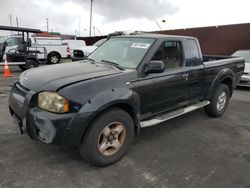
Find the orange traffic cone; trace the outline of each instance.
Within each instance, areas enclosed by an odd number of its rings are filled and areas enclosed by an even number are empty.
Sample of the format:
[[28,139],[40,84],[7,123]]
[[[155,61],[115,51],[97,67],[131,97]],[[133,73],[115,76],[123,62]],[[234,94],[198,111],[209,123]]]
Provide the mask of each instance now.
[[4,64],[4,77],[10,77],[11,76],[10,71],[7,60],[6,54],[4,54],[4,61],[5,59]]

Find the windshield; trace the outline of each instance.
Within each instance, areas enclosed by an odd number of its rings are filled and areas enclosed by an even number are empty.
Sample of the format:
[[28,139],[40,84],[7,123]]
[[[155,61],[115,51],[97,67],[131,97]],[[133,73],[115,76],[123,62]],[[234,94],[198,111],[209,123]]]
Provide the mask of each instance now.
[[89,58],[94,60],[94,61],[106,63],[104,62],[112,62],[124,68],[130,68],[135,69],[139,64],[147,52],[154,41],[154,39],[146,38],[133,38],[129,37],[127,38],[124,37],[120,38],[112,38],[107,41],[93,52],[89,57]]
[[5,42],[8,37],[6,36],[2,37],[0,37],[0,43],[1,43]]
[[244,63],[250,63],[250,51],[246,51],[242,50],[243,51],[237,51],[233,54],[231,55],[233,56],[237,56],[245,58],[245,60],[246,62]]

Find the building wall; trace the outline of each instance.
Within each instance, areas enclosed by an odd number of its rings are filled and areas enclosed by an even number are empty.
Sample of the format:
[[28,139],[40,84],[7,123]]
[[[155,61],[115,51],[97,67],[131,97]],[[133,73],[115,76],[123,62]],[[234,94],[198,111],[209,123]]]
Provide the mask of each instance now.
[[159,31],[156,33],[160,33],[174,35],[182,35],[191,36],[195,37],[199,39],[203,54],[214,55],[229,55],[239,49],[250,49],[250,23],[246,23],[248,24],[241,24],[231,25],[207,27],[198,28],[184,29],[175,30]]
[[50,33],[52,32],[44,32],[40,33],[36,33],[35,36],[38,37],[59,37],[66,40],[66,39],[70,40],[70,39],[72,40],[76,38],[76,36],[74,35],[70,35],[62,34],[54,32]]
[[[206,27],[196,28],[184,29],[172,30],[158,31],[154,31],[154,33],[159,33],[173,35],[179,35],[192,36],[198,38],[200,42],[203,54],[212,55],[230,55],[235,51],[239,49],[250,49],[250,22],[245,24],[240,24],[230,25],[218,26]],[[79,37],[76,39],[85,40],[87,45],[91,45],[102,38],[104,38],[107,36],[99,36],[97,37]]]

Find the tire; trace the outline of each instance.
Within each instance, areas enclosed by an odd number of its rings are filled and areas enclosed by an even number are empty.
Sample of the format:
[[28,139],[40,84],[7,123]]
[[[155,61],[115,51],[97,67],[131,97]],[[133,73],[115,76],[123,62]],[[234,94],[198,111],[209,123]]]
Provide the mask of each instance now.
[[219,117],[223,115],[227,108],[229,101],[230,95],[230,91],[228,86],[224,84],[221,84],[217,89],[208,106],[205,106],[205,110],[206,114],[212,117]]
[[79,151],[86,161],[95,166],[101,167],[113,164],[122,158],[125,154],[133,139],[134,133],[134,126],[133,121],[131,117],[128,113],[121,109],[117,108],[113,108],[103,113],[89,126],[90,128],[84,136],[83,141],[79,147]]
[[25,64],[26,65],[19,65],[19,68],[24,71],[32,68],[38,67],[38,63],[36,61],[32,60],[27,60]]
[[48,63],[51,64],[58,64],[59,63],[61,58],[60,55],[61,54],[56,53],[52,53],[48,55]]

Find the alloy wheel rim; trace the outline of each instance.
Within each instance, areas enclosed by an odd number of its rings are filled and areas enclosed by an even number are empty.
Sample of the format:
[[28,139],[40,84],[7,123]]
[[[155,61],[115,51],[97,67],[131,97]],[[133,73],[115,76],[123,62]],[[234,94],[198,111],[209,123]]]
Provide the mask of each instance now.
[[58,62],[58,58],[56,56],[52,56],[51,59],[52,64],[53,63],[57,63]]
[[126,135],[126,130],[124,124],[120,122],[113,122],[109,124],[104,128],[99,136],[98,143],[98,149],[101,154],[107,156],[111,156],[117,153],[122,147],[125,141]]
[[220,111],[222,111],[224,108],[226,104],[227,98],[226,94],[224,91],[219,95],[217,103],[217,109]]

